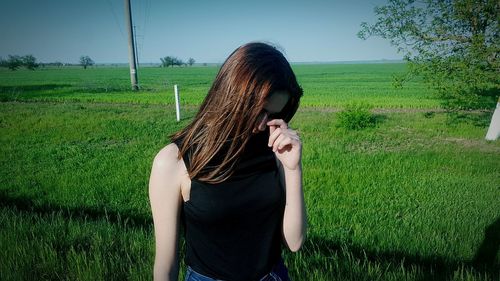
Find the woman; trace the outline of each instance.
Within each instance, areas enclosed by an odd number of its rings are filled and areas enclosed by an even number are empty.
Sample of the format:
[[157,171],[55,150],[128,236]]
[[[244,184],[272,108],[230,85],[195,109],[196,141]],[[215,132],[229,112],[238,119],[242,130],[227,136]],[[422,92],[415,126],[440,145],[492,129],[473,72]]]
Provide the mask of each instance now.
[[297,110],[302,91],[289,64],[282,54],[273,47],[263,43],[250,43],[240,47],[229,56],[222,66],[198,113],[190,124],[172,137],[172,142],[158,153],[153,162],[149,186],[149,193],[154,222],[156,250],[154,269],[154,280],[178,280],[178,243],[182,224],[186,242],[187,280],[289,280],[281,258],[281,247],[282,241],[292,251],[298,251],[306,236],[306,216],[302,189],[301,144],[298,134],[286,126]]

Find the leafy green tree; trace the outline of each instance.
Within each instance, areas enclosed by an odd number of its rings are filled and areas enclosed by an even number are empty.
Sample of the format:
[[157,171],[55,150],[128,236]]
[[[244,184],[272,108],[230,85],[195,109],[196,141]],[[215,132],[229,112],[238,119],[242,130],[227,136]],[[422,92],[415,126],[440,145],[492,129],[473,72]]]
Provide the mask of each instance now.
[[167,56],[163,58],[160,58],[160,59],[162,63],[162,67],[166,67],[173,66],[174,58],[175,57]]
[[195,63],[195,59],[191,58],[189,58],[188,61],[189,66],[191,66]]
[[373,36],[379,36],[390,41],[402,53],[409,66],[409,71],[403,76],[396,77],[397,84],[401,85],[406,80],[416,76],[421,76],[430,86],[434,88],[449,109],[461,109],[488,108],[495,104],[500,92],[500,66],[499,62],[500,46],[500,0],[389,0],[385,6],[376,7],[374,11],[378,19],[373,25],[363,22],[358,36],[363,39]]
[[162,67],[177,66],[181,66],[185,64],[182,60],[176,57],[171,56],[167,56],[165,57],[160,59],[162,63]]
[[95,64],[93,60],[88,56],[81,56],[80,59],[80,65],[82,65],[85,70],[88,66],[91,66]]
[[39,67],[39,65],[36,61],[36,58],[32,55],[27,55],[21,58],[23,63],[22,64],[27,68],[31,70],[34,70]]
[[22,67],[23,62],[21,57],[17,55],[9,55],[7,61],[6,60],[6,65],[9,69],[13,71],[18,69],[21,65]]
[[176,57],[174,57],[173,61],[173,65],[181,66],[185,64],[186,63],[182,62],[184,61]]

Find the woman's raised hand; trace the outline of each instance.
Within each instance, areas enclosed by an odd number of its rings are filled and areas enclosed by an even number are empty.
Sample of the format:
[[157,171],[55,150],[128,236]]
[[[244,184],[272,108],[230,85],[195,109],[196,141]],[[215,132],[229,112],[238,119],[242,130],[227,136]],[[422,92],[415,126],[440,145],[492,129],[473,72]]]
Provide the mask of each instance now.
[[287,123],[280,119],[275,119],[266,123],[270,128],[270,134],[268,144],[269,147],[272,147],[275,154],[282,164],[285,169],[291,170],[295,170],[300,168],[301,155],[301,151],[302,145],[299,137],[297,132],[288,127]]

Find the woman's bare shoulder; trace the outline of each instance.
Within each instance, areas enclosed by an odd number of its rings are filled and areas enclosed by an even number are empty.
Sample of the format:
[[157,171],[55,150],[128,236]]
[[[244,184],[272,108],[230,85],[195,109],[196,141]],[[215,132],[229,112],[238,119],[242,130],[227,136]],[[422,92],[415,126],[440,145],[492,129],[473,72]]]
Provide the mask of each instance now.
[[178,155],[178,149],[175,144],[171,143],[163,148],[158,152],[154,158],[152,166],[149,185],[150,187],[150,191],[157,190],[162,190],[166,187],[174,186],[180,186],[181,179],[180,176],[181,166],[179,162]]
[[[188,193],[189,195],[190,180],[182,157],[179,158],[179,150],[176,144],[171,143],[160,150],[155,157],[153,163],[150,181],[150,192],[156,190],[169,190],[178,192],[177,186],[181,189],[182,196],[186,201],[189,198]],[[174,187],[176,188],[166,188],[164,187]]]
[[170,143],[161,149],[156,155],[153,162],[153,167],[166,168],[171,168],[178,165],[180,160],[178,156],[179,155],[179,151],[177,145],[174,143]]

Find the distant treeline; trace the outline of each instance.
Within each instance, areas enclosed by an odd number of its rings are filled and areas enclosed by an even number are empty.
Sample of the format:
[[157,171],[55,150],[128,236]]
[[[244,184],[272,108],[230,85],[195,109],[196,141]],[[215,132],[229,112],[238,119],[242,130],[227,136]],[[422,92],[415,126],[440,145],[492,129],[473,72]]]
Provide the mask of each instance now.
[[12,70],[15,70],[21,67],[25,67],[28,69],[33,70],[39,67],[40,65],[41,64],[37,63],[36,58],[32,55],[19,56],[17,55],[9,55],[7,59],[2,59],[4,58],[0,57],[0,66],[2,67],[6,67]]
[[167,57],[160,58],[161,62],[161,67],[178,66],[187,66],[187,65],[191,66],[195,63],[195,59],[191,58],[188,59],[187,62],[184,62],[183,60],[173,56],[165,56]]
[[[0,56],[0,67],[4,67],[14,71],[22,67],[27,69],[34,70],[40,67],[57,67],[80,66],[86,69],[87,67],[96,65],[94,61],[88,56],[81,56],[78,63],[64,63],[59,61],[53,62],[37,62],[37,58],[32,55],[18,56],[20,55],[10,55],[5,59]],[[167,56],[160,59],[161,63],[145,63],[141,65],[146,66],[157,66],[161,67],[178,66],[191,66],[196,63],[194,58],[190,58],[186,61],[173,56]],[[99,64],[101,65],[112,66],[117,67],[126,65],[126,63],[109,63],[107,64]],[[203,66],[207,66],[207,63],[203,63]]]
[[20,55],[10,55],[5,59],[2,57],[0,57],[0,67],[4,67],[12,70],[16,70],[23,67],[27,69],[34,70],[40,67],[52,67],[75,66],[82,66],[82,64],[65,63],[57,61],[55,62],[38,62],[36,58],[32,55],[18,56]]

